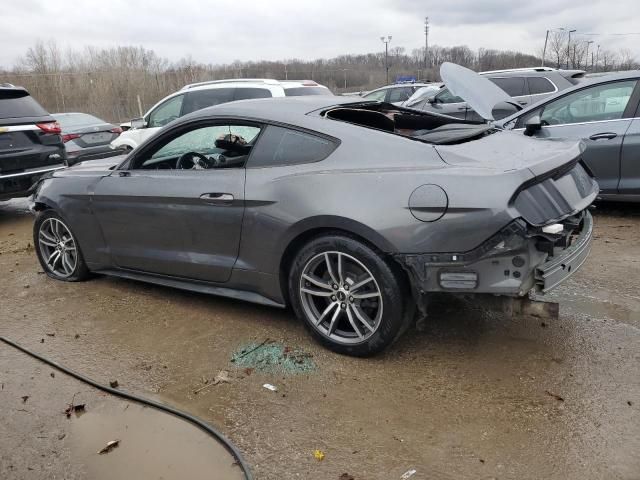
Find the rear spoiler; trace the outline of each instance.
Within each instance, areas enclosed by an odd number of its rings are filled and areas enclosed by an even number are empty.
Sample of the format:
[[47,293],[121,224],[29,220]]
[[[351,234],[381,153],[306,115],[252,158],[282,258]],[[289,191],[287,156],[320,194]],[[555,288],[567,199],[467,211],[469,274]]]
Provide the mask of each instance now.
[[575,86],[580,80],[584,78],[586,71],[582,70],[558,70],[557,72]]

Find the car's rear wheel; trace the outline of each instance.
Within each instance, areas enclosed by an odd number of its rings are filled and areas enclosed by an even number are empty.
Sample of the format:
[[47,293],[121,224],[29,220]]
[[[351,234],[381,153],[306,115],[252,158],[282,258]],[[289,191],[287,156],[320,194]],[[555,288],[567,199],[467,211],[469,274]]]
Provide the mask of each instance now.
[[314,239],[299,251],[290,270],[289,283],[290,300],[297,316],[302,319],[314,337],[327,347],[339,353],[360,356],[372,355],[382,350],[399,337],[410,320],[402,287],[402,279],[376,251],[356,239],[340,235],[331,235]]
[[85,263],[77,241],[70,228],[60,216],[51,210],[46,210],[39,213],[34,224],[34,245],[39,262],[47,275],[55,279],[65,281],[78,281],[86,279],[89,275],[89,271]]

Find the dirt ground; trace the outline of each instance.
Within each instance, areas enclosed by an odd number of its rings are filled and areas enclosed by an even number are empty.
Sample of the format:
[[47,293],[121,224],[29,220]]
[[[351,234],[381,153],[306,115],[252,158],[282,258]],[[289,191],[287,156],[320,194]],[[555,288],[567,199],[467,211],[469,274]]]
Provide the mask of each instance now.
[[[591,255],[582,270],[549,297],[561,303],[559,320],[524,317],[511,318],[460,302],[443,303],[434,308],[424,331],[412,330],[385,354],[366,360],[334,355],[315,344],[290,312],[101,276],[85,283],[59,283],[43,275],[30,245],[32,220],[24,201],[0,204],[0,334],[104,383],[117,379],[122,389],[163,401],[202,418],[222,430],[244,453],[257,479],[331,479],[392,480],[415,468],[413,479],[640,479],[640,206],[602,205],[595,212],[595,238]],[[221,448],[197,430],[172,418],[104,395],[33,360],[0,343],[0,479],[79,478],[239,478],[239,471]],[[308,372],[279,374],[236,368],[230,358],[240,347],[268,340],[309,353],[316,368]],[[62,412],[74,396],[86,405],[86,413],[67,419]],[[94,453],[115,435],[122,443],[106,456]],[[228,370],[230,379],[194,393],[222,370]],[[313,456],[315,449],[326,454],[321,462]],[[277,393],[263,388],[264,382],[277,386]],[[141,464],[155,468],[139,474]]]

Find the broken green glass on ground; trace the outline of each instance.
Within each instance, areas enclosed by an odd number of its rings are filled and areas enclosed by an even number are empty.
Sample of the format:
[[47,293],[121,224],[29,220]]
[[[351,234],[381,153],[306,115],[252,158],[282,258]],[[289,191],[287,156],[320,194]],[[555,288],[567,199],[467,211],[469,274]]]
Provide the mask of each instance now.
[[230,361],[238,368],[252,368],[260,372],[283,373],[295,374],[296,373],[305,373],[313,371],[317,368],[310,354],[304,352],[298,349],[294,349],[275,342],[265,342],[261,343],[251,343],[243,346],[234,352]]

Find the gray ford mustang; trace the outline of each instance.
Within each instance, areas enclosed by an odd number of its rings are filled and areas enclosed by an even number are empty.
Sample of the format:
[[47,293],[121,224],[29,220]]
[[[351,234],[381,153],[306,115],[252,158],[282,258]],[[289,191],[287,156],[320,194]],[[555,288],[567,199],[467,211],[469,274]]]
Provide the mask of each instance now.
[[581,163],[582,146],[575,142],[537,140],[486,125],[461,124],[458,119],[360,99],[328,97],[247,100],[204,109],[173,122],[126,157],[85,162],[50,175],[35,186],[33,197],[35,250],[44,270],[52,279],[82,281],[95,272],[282,307],[289,304],[315,337],[332,350],[353,355],[367,355],[380,351],[397,339],[416,315],[424,315],[431,292],[487,294],[522,297],[532,290],[547,292],[577,270],[588,255],[593,222],[587,208],[598,192],[597,184]]

